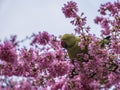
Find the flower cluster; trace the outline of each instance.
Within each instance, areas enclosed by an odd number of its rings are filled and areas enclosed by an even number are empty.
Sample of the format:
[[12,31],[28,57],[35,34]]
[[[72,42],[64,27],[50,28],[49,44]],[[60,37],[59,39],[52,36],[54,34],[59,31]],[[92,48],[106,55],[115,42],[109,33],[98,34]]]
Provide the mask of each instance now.
[[77,16],[76,12],[78,12],[78,10],[77,3],[76,3],[72,1],[68,2],[66,3],[68,4],[64,4],[64,7],[62,9],[63,13],[65,14],[66,18],[70,18],[73,17],[73,18]]
[[116,33],[120,32],[120,26],[119,28],[120,22],[120,12],[119,14],[120,10],[120,4],[119,0],[117,1],[113,2],[115,3],[108,2],[104,4],[101,4],[100,9],[98,11],[100,12],[101,16],[102,17],[98,16],[95,18],[95,22],[96,24],[100,24],[103,29],[102,31],[102,35],[110,35],[110,33],[112,33],[116,32]]
[[34,38],[31,44],[33,44],[37,43],[42,45],[46,45],[50,40],[50,35],[46,32],[45,31],[41,33],[40,31],[39,34],[34,35]]
[[9,41],[5,41],[4,44],[0,44],[0,59],[7,62],[14,63],[17,59],[17,55],[16,50],[13,44]]
[[78,7],[76,3],[72,1],[69,2],[68,1],[66,5],[65,3],[63,8],[62,6],[62,10],[66,18],[72,18],[74,19],[70,22],[71,24],[76,26],[75,31],[75,32],[80,34],[81,33],[84,28],[86,32],[87,32],[87,34],[90,28],[89,26],[86,26],[86,17],[82,16],[84,15],[83,11],[80,16],[77,14],[78,10]]

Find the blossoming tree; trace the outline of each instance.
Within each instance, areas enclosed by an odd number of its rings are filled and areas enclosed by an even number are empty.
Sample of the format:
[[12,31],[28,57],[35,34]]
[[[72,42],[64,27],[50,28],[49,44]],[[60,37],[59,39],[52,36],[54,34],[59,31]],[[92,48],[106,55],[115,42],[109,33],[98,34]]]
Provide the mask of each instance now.
[[[100,25],[102,29],[101,32],[101,37],[98,37],[90,33],[90,27],[86,25],[86,18],[82,12],[81,15],[77,15],[78,11],[77,3],[76,3],[72,1],[66,3],[62,8],[63,14],[64,14],[66,18],[70,18],[73,19],[69,22],[75,26],[75,34],[80,35],[81,39],[79,43],[79,47],[83,50],[87,50],[84,52],[80,52],[78,55],[82,61],[81,63],[77,60],[71,61],[66,51],[61,47],[61,43],[60,38],[50,34],[44,31],[45,32],[39,32],[38,34],[34,34],[30,37],[27,38],[31,40],[30,47],[31,48],[22,47],[24,48],[19,48],[19,43],[21,43],[25,40],[21,41],[17,41],[15,36],[10,36],[12,37],[8,40],[2,41],[0,43],[0,73],[1,77],[0,82],[0,90],[98,90],[103,89],[107,90],[114,86],[115,90],[119,90],[120,88],[120,4],[119,0],[116,1],[112,3],[110,2],[101,5],[99,10],[100,16],[97,16],[94,20],[96,24]],[[106,38],[104,37],[109,37],[109,43],[104,45],[105,46],[101,48],[101,44],[100,43],[101,39]],[[15,78],[9,78],[12,76],[22,77],[22,80],[17,81]]]

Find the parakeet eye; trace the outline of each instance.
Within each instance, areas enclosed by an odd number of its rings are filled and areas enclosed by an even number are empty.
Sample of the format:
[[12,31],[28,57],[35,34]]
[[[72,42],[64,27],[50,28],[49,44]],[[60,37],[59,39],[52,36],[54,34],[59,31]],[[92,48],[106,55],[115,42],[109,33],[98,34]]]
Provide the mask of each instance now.
[[67,48],[68,47],[66,43],[63,41],[61,41],[61,45],[63,48]]

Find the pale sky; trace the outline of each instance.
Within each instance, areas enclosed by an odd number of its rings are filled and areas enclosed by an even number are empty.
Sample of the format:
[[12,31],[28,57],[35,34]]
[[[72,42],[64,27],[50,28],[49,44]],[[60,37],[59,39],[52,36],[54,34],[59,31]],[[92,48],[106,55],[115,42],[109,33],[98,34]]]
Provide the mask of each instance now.
[[[18,39],[22,39],[26,37],[24,36],[29,36],[33,33],[36,33],[40,31],[46,31],[57,36],[66,33],[74,33],[74,27],[69,23],[70,21],[70,19],[66,19],[64,15],[61,10],[61,9],[63,6],[63,4],[71,0],[0,0],[0,39],[4,39],[5,37],[9,37],[9,35],[13,35],[16,34],[18,35]],[[91,32],[96,34],[99,35],[100,29],[98,25],[94,24],[93,20],[98,14],[97,10],[98,10],[100,3],[110,1],[116,1],[114,0],[72,0],[78,3],[79,13],[84,12],[87,17],[88,22],[87,20],[88,26],[89,24],[92,29],[91,28]]]

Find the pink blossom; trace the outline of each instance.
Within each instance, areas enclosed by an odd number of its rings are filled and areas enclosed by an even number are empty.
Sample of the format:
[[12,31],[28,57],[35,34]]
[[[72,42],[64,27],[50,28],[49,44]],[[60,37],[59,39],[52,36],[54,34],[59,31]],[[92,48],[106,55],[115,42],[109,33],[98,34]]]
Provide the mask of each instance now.
[[45,31],[41,33],[40,31],[39,34],[37,34],[35,35],[33,40],[31,44],[33,44],[37,43],[41,45],[46,45],[50,40],[50,35],[46,32]]
[[35,60],[37,56],[36,51],[32,48],[31,47],[28,51],[26,48],[22,48],[20,52],[22,52],[20,54],[20,58],[21,60],[20,61],[24,60],[24,62],[34,61]]
[[86,90],[83,88],[82,81],[82,80],[80,76],[78,75],[73,78],[69,80],[66,80],[66,83],[64,85],[64,90]]
[[50,67],[52,63],[55,59],[55,57],[54,53],[50,52],[45,52],[47,53],[42,53],[38,59],[37,60],[38,63],[41,69],[44,69],[49,67],[49,65]]
[[4,44],[0,44],[0,59],[4,61],[12,63],[16,61],[17,59],[17,55],[16,50],[12,43],[8,41],[5,41]]
[[63,88],[65,82],[66,82],[63,78],[62,80],[58,80],[60,81],[58,82],[53,86],[52,85],[51,90],[58,90]]
[[57,61],[59,62],[55,61],[54,60],[53,65],[52,63],[50,68],[48,68],[48,70],[51,76],[57,77],[58,76],[62,76],[69,72],[70,68],[70,66],[68,62],[66,61]]
[[98,24],[103,20],[103,17],[101,17],[97,16],[94,20],[95,23]]
[[102,35],[104,35],[108,36],[110,34],[110,30],[108,29],[106,30],[101,30]]
[[114,53],[120,54],[120,42],[113,40],[111,46],[112,49]]
[[11,73],[17,76],[25,76],[25,72],[26,72],[23,66],[24,65],[15,65],[17,66],[13,68],[13,73]]
[[71,1],[69,2],[66,3],[68,4],[64,4],[64,7],[62,9],[63,12],[66,17],[67,18],[76,17],[76,15],[77,17],[76,12],[78,12],[77,4],[75,2]]

